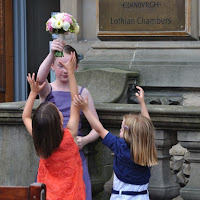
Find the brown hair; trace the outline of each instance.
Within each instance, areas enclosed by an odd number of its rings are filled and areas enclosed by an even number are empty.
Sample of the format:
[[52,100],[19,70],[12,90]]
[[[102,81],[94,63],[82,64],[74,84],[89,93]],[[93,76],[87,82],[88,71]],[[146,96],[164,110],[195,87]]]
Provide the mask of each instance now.
[[58,110],[54,104],[46,102],[44,102],[36,109],[33,115],[32,122],[32,129],[33,141],[37,155],[38,155],[43,158],[47,158],[52,155],[52,154],[59,146],[62,140],[63,136],[63,129],[62,129],[60,116]]
[[139,115],[133,115],[129,114],[124,116],[124,125],[128,128],[124,129],[124,133],[123,136],[130,148],[131,157],[134,162],[140,165],[149,167],[157,164],[157,153],[155,144],[154,127],[151,121],[147,118],[143,116]]
[[76,51],[73,47],[69,45],[65,45],[64,48],[64,52],[68,54],[72,53],[70,52],[75,52],[76,62],[76,66],[78,63],[78,55]]

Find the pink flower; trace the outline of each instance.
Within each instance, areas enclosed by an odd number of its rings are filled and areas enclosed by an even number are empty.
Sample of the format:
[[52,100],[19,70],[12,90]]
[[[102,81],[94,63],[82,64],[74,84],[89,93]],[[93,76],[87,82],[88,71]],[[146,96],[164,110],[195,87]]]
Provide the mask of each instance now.
[[70,23],[71,25],[73,22],[70,16],[66,15],[64,15],[63,20]]
[[68,13],[64,13],[70,17],[71,17],[73,16]]
[[46,29],[51,32],[53,31],[53,28],[50,20],[48,20],[46,25]]

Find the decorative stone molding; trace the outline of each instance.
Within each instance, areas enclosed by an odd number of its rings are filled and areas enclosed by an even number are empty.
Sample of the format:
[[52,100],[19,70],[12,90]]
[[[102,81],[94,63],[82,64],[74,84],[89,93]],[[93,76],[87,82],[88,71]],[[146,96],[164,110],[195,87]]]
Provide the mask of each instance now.
[[200,196],[200,178],[199,180],[200,174],[200,169],[199,171],[200,165],[200,132],[194,131],[178,131],[178,139],[183,147],[187,148],[188,150],[184,157],[190,164],[190,175],[189,180],[186,186],[182,188],[181,187],[180,193],[181,197],[185,200],[198,200]]
[[184,159],[184,157],[188,151],[187,150],[187,149],[182,147],[180,144],[181,143],[178,143],[172,147],[169,152],[172,157],[170,163],[170,167],[174,176],[176,176],[176,180],[180,185],[180,187],[184,187],[188,183],[190,174],[190,163]]

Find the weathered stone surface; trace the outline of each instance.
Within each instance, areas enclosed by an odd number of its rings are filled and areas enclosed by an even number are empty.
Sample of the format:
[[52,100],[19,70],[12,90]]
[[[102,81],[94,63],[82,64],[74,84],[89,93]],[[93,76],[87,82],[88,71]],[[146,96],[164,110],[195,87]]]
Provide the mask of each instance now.
[[182,167],[184,161],[184,157],[182,156],[175,156],[171,159],[173,159],[173,170],[180,170]]
[[[129,85],[137,84],[136,83],[136,78],[139,74],[137,72],[120,70],[121,69],[109,68],[106,68],[102,69],[92,69],[79,72],[76,72],[76,76],[78,84],[83,86],[87,88],[90,92],[95,102],[102,102],[100,103],[107,102],[107,103],[123,101],[127,92]],[[124,99],[125,103],[128,101]]]
[[179,182],[183,184],[186,184],[184,175],[182,171],[182,170],[178,172],[177,175]]
[[200,92],[187,92],[189,93],[185,93],[183,96],[183,105],[188,106],[193,105],[200,106]]
[[81,70],[97,68],[110,68],[112,67],[125,70],[136,71],[140,73],[140,85],[144,86],[153,87],[178,87],[182,88],[187,87],[200,87],[200,81],[198,75],[200,72],[199,66],[200,64],[199,58],[200,52],[200,41],[190,42],[176,42],[172,41],[162,42],[134,42],[97,42],[92,45],[92,47],[85,57],[85,59],[80,62],[80,68]]
[[177,197],[172,199],[173,200],[185,200],[180,196]]
[[182,147],[180,144],[181,143],[178,143],[172,147],[169,151],[170,155],[176,155],[180,156],[180,155],[184,156],[186,151],[187,151],[187,149]]
[[[189,181],[185,187],[181,188],[180,193],[181,197],[185,200],[199,200],[200,194],[200,178],[199,180],[200,174],[200,169],[199,171],[200,165],[200,156],[199,152],[200,146],[200,133],[197,129],[197,131],[178,131],[177,134],[178,137],[181,145],[186,148],[188,149],[184,157],[190,164],[190,174]],[[189,136],[190,134],[190,138]]]
[[190,174],[190,170],[191,168],[189,163],[183,163],[182,170],[183,170],[183,174],[189,176]]

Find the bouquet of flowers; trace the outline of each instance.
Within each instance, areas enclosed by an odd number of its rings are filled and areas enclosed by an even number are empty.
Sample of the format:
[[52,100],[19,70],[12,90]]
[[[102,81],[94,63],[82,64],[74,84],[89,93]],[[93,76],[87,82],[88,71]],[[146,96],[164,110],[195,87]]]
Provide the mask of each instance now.
[[[67,34],[68,32],[77,34],[79,31],[79,26],[77,22],[73,16],[67,13],[57,13],[49,19],[46,23],[46,31],[49,31],[50,34],[56,34],[58,35],[58,39],[63,40],[64,40],[64,34]],[[55,55],[57,57],[63,57],[63,52],[56,52]]]

